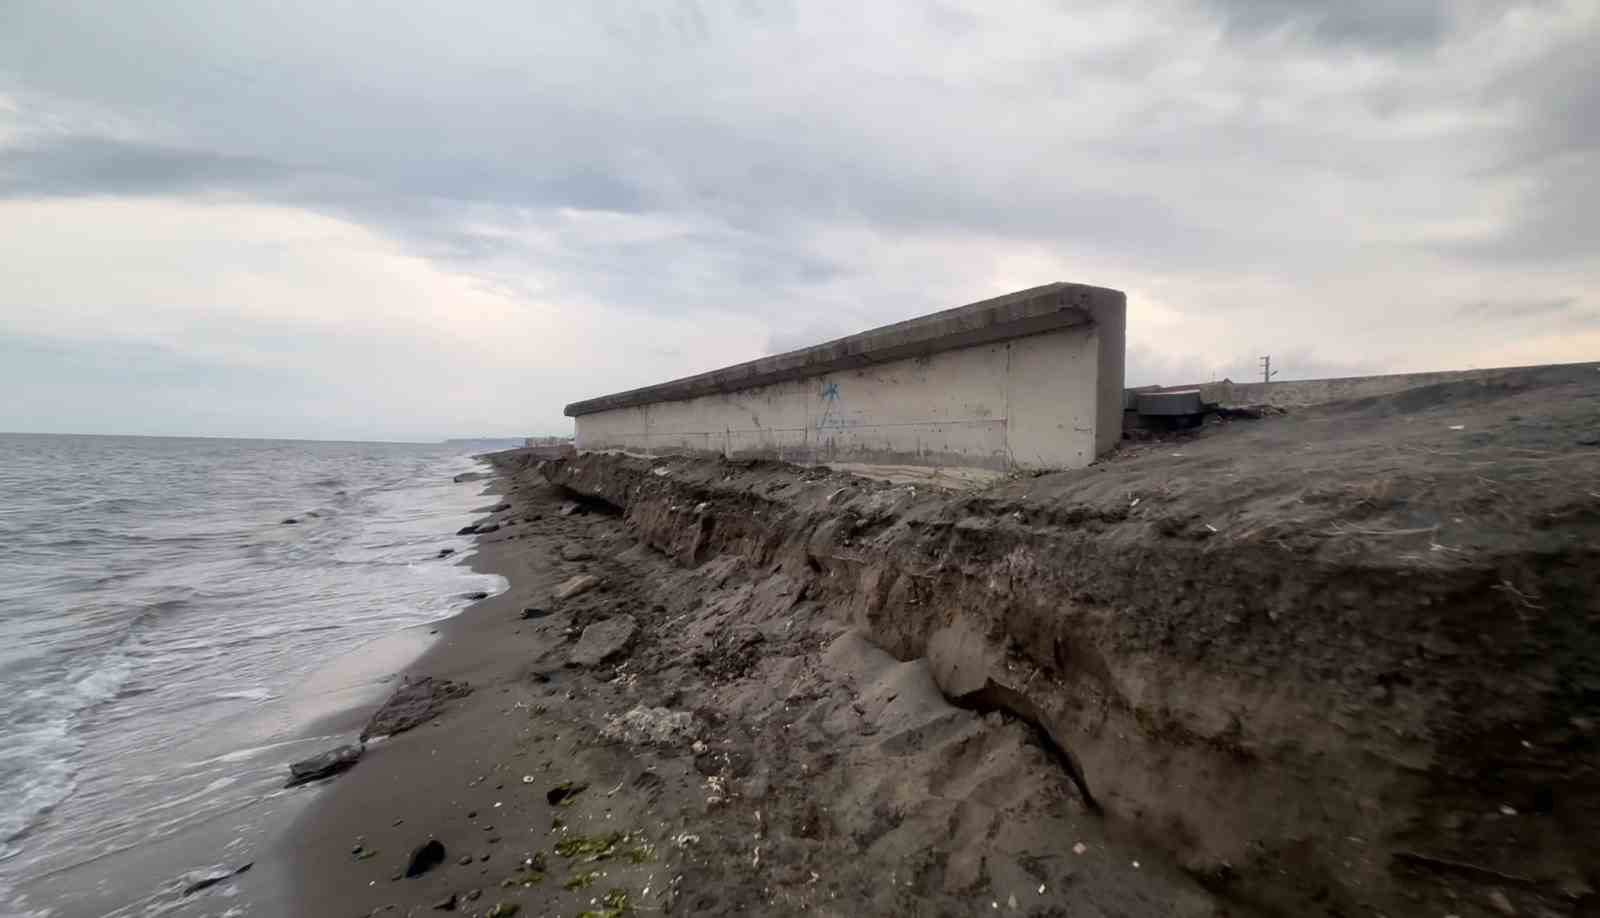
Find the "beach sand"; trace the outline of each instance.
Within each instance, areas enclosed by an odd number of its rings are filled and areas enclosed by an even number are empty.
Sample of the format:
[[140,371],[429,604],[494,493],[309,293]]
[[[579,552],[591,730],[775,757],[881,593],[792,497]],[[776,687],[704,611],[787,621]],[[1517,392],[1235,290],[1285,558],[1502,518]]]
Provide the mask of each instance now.
[[[1217,914],[1212,897],[1154,850],[1113,838],[1025,723],[951,707],[919,663],[898,663],[790,585],[729,558],[687,568],[634,541],[621,520],[594,509],[562,515],[566,497],[528,472],[493,487],[510,492],[496,532],[481,537],[475,567],[507,576],[511,587],[439,626],[439,641],[406,675],[467,682],[473,690],[415,729],[371,744],[358,766],[325,784],[272,851],[273,879],[297,916],[462,914],[607,915],[661,910],[684,914],[971,914],[977,910],[1060,915],[1068,905],[1124,915]],[[433,839],[444,845],[443,861],[416,878],[403,876],[412,853]],[[562,601],[552,596],[585,575],[599,585]]]

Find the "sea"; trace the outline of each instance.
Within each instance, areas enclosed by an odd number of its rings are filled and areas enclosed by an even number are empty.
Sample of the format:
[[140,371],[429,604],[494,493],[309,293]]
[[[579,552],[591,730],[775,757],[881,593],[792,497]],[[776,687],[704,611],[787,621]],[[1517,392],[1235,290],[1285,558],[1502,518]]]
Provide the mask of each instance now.
[[[454,534],[494,500],[487,478],[457,483],[455,475],[486,470],[465,445],[0,434],[0,916],[159,915],[177,913],[185,884],[249,862],[275,812],[285,808],[287,763],[345,737],[319,734],[315,724],[347,706],[376,699],[384,681],[429,646],[428,625],[462,610],[472,593],[504,590],[504,579],[469,569],[473,540]],[[214,914],[250,914],[244,902]]]

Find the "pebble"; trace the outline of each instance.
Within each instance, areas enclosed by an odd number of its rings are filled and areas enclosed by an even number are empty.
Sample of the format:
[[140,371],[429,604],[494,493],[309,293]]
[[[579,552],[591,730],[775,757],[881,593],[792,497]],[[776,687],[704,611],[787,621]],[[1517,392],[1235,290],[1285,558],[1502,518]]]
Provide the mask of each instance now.
[[458,859],[458,864],[463,866],[470,865],[473,861],[472,855],[464,855]]

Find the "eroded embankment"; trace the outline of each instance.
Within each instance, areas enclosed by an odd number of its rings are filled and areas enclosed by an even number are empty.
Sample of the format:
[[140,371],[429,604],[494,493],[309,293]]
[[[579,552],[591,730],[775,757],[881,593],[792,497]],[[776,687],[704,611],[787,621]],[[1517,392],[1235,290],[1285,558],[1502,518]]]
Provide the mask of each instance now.
[[[575,493],[620,507],[637,536],[690,567],[727,554],[801,582],[806,593],[902,660],[926,658],[942,692],[966,706],[1001,707],[1039,726],[1112,828],[1160,845],[1215,891],[1288,914],[1377,912],[1495,914],[1504,906],[1569,915],[1593,908],[1600,801],[1593,712],[1598,696],[1594,599],[1600,586],[1593,513],[1543,515],[1531,525],[1496,524],[1516,538],[1482,539],[1469,550],[1440,544],[1438,527],[1374,528],[1371,494],[1360,513],[1330,495],[1363,490],[1366,481],[1335,481],[1299,494],[1289,521],[1281,487],[1226,495],[1157,488],[1148,462],[1022,482],[977,494],[957,495],[784,466],[588,455],[544,464],[543,476]],[[1429,470],[1430,500],[1449,508],[1447,475]],[[1253,525],[1223,532],[1219,506]],[[1399,501],[1415,517],[1418,499]]]

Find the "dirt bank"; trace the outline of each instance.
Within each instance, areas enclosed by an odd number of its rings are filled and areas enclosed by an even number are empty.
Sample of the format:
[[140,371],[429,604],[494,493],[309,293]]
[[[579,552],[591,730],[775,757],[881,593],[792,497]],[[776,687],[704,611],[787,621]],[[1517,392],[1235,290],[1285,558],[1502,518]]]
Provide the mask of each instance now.
[[[901,662],[872,644],[792,579],[732,554],[687,567],[638,538],[628,522],[599,505],[576,512],[554,488],[512,461],[508,500],[474,564],[507,575],[512,587],[440,626],[440,644],[405,675],[453,681],[432,718],[370,746],[358,765],[329,782],[284,840],[296,915],[365,915],[492,914],[613,916],[659,910],[677,914],[965,915],[984,913],[1149,916],[1234,914],[1153,846],[1107,833],[1034,729],[1013,717],[955,707],[940,694],[924,662]],[[405,876],[411,853],[430,840],[441,842],[444,859],[418,877]],[[412,681],[402,711],[418,710]]]
[[[653,705],[698,707],[715,744],[733,740],[728,765],[748,827],[744,854],[769,902],[838,903],[837,914],[946,910],[956,913],[1042,885],[1071,914],[1261,909],[1282,914],[1598,914],[1600,752],[1600,374],[1587,366],[1451,384],[1256,421],[1214,425],[1189,438],[1143,444],[1095,467],[956,494],[775,465],[587,456],[525,468],[620,515],[603,523],[636,547],[610,556],[617,565],[668,557],[642,584],[631,567],[592,601],[619,602],[640,620],[641,642],[615,678]],[[1097,873],[1073,847],[1086,837],[1119,868]],[[739,896],[737,873],[700,877],[693,887]],[[817,857],[831,864],[823,880],[808,879]],[[567,611],[578,625],[607,609]],[[813,804],[827,827],[807,831]],[[817,728],[797,742],[795,724]]]

